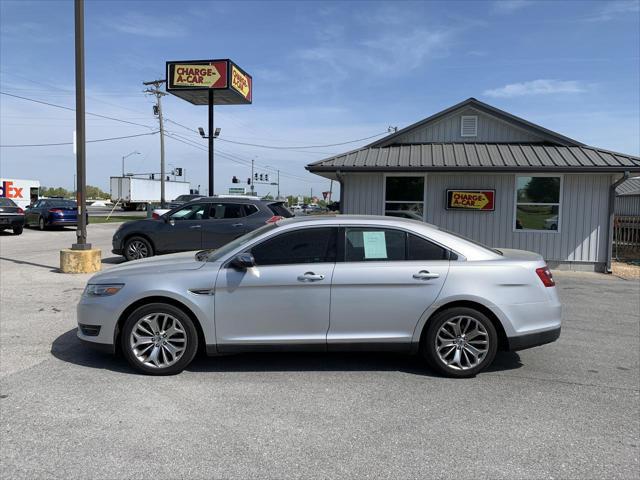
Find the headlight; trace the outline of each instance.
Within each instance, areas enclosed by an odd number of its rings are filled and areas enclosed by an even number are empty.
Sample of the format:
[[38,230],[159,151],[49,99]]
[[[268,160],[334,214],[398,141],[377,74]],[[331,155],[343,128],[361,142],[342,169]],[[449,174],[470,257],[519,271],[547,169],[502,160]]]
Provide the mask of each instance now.
[[123,288],[124,284],[87,284],[86,289],[85,287],[84,295],[91,296],[110,296],[115,294]]

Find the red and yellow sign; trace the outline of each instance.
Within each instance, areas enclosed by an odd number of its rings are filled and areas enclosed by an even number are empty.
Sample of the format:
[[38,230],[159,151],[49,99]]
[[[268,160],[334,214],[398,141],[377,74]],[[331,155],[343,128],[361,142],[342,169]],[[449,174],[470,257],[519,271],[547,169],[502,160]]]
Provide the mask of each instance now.
[[223,61],[219,62],[212,62],[209,64],[172,64],[173,69],[170,79],[172,88],[181,87],[218,88],[226,88],[227,84],[227,62]]
[[495,208],[494,198],[495,200],[495,190],[469,190],[463,189],[455,190],[447,190],[447,209],[459,209],[483,211],[493,211]]
[[241,72],[233,63],[231,66],[231,86],[247,100],[251,101],[252,91],[252,81],[251,77]]

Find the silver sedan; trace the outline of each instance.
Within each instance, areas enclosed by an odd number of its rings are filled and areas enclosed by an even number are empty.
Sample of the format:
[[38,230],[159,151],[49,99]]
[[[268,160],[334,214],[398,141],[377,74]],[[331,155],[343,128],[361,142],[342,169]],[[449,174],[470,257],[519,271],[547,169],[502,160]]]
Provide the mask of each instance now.
[[78,336],[82,340],[114,353],[119,348],[132,366],[140,372],[157,375],[176,374],[188,366],[200,348],[210,355],[255,351],[400,351],[419,355],[434,369],[447,376],[470,377],[491,365],[498,349],[519,350],[551,342],[559,338],[562,309],[551,273],[539,254],[511,249],[491,249],[425,223],[393,217],[335,216],[295,218],[268,224],[214,251],[189,252],[131,262],[92,276],[78,305]]

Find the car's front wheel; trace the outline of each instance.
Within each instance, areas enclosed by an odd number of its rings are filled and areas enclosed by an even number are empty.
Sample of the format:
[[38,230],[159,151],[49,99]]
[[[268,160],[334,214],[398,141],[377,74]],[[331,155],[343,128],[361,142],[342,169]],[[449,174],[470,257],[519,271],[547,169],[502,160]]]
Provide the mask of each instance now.
[[498,338],[496,330],[490,319],[482,313],[474,309],[465,307],[454,307],[438,313],[429,324],[421,345],[421,353],[432,367],[444,375],[461,378],[471,377],[483,370],[493,362],[497,350]]
[[151,257],[155,254],[152,246],[150,242],[146,239],[138,236],[130,237],[125,243],[124,250],[124,255],[126,259],[130,261],[133,260]]
[[120,342],[124,355],[132,367],[143,373],[153,375],[170,375],[179,373],[193,360],[198,348],[198,335],[193,322],[187,314],[177,307],[162,303],[155,303],[140,307],[131,314],[125,322],[121,336]]

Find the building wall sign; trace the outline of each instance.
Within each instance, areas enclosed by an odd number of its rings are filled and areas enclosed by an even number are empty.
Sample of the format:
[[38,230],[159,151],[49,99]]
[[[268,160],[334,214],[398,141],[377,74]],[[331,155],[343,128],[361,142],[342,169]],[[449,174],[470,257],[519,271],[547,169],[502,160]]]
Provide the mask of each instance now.
[[446,194],[446,208],[449,210],[464,210],[487,211],[495,211],[495,190],[478,190],[456,189],[447,189]]

